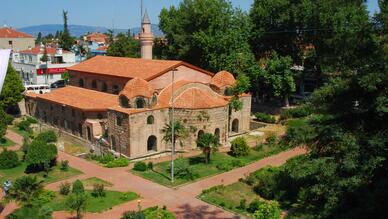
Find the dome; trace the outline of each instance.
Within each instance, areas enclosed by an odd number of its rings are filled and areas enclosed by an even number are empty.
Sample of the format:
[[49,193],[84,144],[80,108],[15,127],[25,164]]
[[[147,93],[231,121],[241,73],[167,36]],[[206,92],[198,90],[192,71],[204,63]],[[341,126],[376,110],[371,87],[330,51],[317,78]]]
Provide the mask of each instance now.
[[229,103],[219,96],[212,95],[208,92],[201,89],[199,88],[193,87],[187,89],[180,94],[174,101],[174,107],[178,108],[189,109],[203,109],[221,107],[228,105],[228,104]]
[[234,85],[236,80],[235,79],[233,75],[229,72],[225,71],[221,71],[217,73],[216,73],[212,79],[210,84],[215,86],[219,88],[225,87],[226,86],[232,86]]
[[153,94],[153,90],[148,83],[148,82],[143,79],[139,78],[135,78],[127,82],[123,89],[119,94],[120,96],[123,95],[129,99],[139,96],[145,97],[147,98],[151,98]]

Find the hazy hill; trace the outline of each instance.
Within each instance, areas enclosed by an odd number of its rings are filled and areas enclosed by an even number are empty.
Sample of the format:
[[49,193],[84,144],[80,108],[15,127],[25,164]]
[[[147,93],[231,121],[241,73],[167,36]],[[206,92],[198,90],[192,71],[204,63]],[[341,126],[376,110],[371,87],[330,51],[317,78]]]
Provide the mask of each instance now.
[[[45,24],[43,25],[29,26],[27,27],[19,28],[20,31],[31,34],[35,36],[37,36],[40,31],[43,35],[51,34],[50,33],[54,35],[59,29],[59,31],[63,30],[63,25],[61,24]],[[89,32],[99,32],[103,33],[108,31],[109,28],[105,27],[96,26],[76,25],[69,25],[69,29],[71,34],[74,36],[78,37],[85,34]],[[152,30],[155,36],[159,36],[163,35],[157,24],[152,24]],[[140,27],[134,27],[136,28],[131,28],[131,33],[138,34],[140,31]],[[127,33],[128,29],[115,29],[115,34],[119,33],[120,32]]]

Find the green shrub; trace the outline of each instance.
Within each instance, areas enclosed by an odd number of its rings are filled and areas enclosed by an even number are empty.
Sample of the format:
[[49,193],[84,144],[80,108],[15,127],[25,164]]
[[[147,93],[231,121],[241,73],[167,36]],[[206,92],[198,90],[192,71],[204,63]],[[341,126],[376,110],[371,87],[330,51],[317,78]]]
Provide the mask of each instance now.
[[106,154],[105,154],[101,156],[97,156],[97,161],[98,161],[103,164],[107,164],[115,159],[114,155],[110,153]]
[[240,199],[240,203],[238,207],[239,209],[244,210],[246,209],[246,199],[244,198],[242,199]]
[[231,152],[232,156],[238,157],[245,156],[249,155],[250,151],[250,149],[246,141],[243,137],[239,137],[235,139],[231,142]]
[[282,139],[286,142],[292,146],[297,146],[297,145],[309,143],[310,141],[314,139],[315,135],[315,131],[313,127],[305,120],[300,119],[296,119],[298,120],[290,121],[287,128],[285,137]]
[[45,163],[50,165],[50,167],[55,165],[56,163],[56,159],[58,151],[57,150],[56,146],[52,144],[48,144],[44,142],[34,140],[28,147],[27,153],[26,156],[27,168],[27,172],[35,172],[45,170]]
[[84,193],[85,190],[84,189],[83,183],[79,180],[77,180],[73,182],[72,194],[73,193],[77,194]]
[[65,183],[61,183],[59,187],[59,193],[63,195],[68,195],[70,192],[71,188],[71,184],[68,182],[63,182]]
[[272,167],[268,167],[260,170],[254,173],[254,179],[250,179],[253,180],[254,187],[253,190],[262,197],[266,199],[272,199],[279,198],[281,191],[279,191],[278,183],[280,180],[279,181],[280,173],[280,169],[278,168]]
[[274,201],[269,201],[271,202],[262,202],[258,209],[254,212],[254,215],[255,219],[280,219],[281,217],[281,210],[279,206],[278,202]]
[[32,207],[22,207],[17,209],[13,212],[5,217],[7,219],[52,219],[53,217],[51,216],[53,211],[53,210],[47,207],[44,207],[34,206]]
[[20,163],[17,153],[13,151],[10,151],[6,149],[4,149],[0,154],[0,169],[9,169],[18,166]]
[[218,161],[216,164],[216,168],[223,171],[227,171],[231,170],[235,168],[244,166],[243,162],[240,160],[228,160],[226,161]]
[[33,204],[39,206],[45,205],[46,204],[52,202],[52,200],[56,197],[56,193],[53,191],[48,190],[44,190],[43,192],[38,195],[38,196],[33,199]]
[[144,219],[146,218],[143,212],[144,211],[128,211],[124,212],[121,218],[122,219]]
[[45,131],[40,133],[35,137],[34,141],[39,141],[47,143],[53,143],[57,141],[57,136],[54,131],[50,130],[49,131]]
[[[177,178],[188,180],[192,180],[196,178],[197,176],[197,175],[194,170],[190,165],[187,160],[181,158],[174,160],[174,176]],[[169,166],[168,171],[169,173],[171,170],[171,166]]]
[[255,113],[255,116],[258,121],[266,123],[275,123],[276,121],[275,117],[271,115],[264,113],[259,112]]
[[6,113],[4,113],[4,120],[6,125],[12,125],[12,123],[14,119],[14,117]]
[[147,170],[147,166],[145,162],[141,161],[137,161],[134,165],[133,170],[138,171],[145,171]]
[[201,194],[202,195],[215,192],[221,192],[225,190],[225,186],[222,184],[220,185],[214,186],[208,189],[203,190]]
[[67,160],[63,160],[61,161],[61,165],[60,169],[63,171],[67,171],[69,168],[69,161]]
[[247,210],[249,213],[253,213],[259,209],[259,207],[262,203],[263,202],[257,199],[255,199],[249,204],[249,208],[248,206]]
[[164,209],[160,208],[157,206],[153,207],[151,207],[144,210],[144,215],[146,219],[150,218],[151,219],[175,219],[175,218],[174,214]]
[[31,126],[30,128],[31,123],[26,120],[23,120],[17,124],[18,129],[22,131],[27,131],[25,132],[31,133],[32,131]]
[[271,146],[276,144],[277,138],[277,136],[273,134],[273,135],[268,136],[265,140],[266,140],[266,144],[268,145],[272,145]]
[[287,109],[282,110],[281,113],[280,119],[282,120],[286,119],[295,118],[300,118],[305,117],[311,114],[311,113],[308,107],[306,106],[302,106],[300,107],[299,107]]
[[94,184],[93,187],[93,191],[92,189],[91,195],[94,197],[105,197],[106,193],[105,191],[104,184]]
[[107,163],[106,166],[106,167],[110,168],[121,167],[125,167],[129,165],[129,163],[128,159],[124,157],[119,157],[121,158],[114,159],[114,160]]
[[36,124],[37,122],[37,120],[35,118],[31,117],[26,117],[25,120],[29,122],[31,124]]
[[153,170],[153,162],[148,162],[147,167],[147,169],[152,170]]

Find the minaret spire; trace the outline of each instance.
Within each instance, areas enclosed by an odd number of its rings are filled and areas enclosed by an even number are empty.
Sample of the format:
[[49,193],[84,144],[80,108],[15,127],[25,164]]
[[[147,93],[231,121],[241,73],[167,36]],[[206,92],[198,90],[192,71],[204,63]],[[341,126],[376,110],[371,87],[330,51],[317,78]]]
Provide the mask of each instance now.
[[140,38],[141,46],[141,58],[146,59],[152,59],[153,55],[152,53],[153,45],[153,36],[151,26],[151,22],[147,12],[147,10],[146,9],[144,15],[142,19]]

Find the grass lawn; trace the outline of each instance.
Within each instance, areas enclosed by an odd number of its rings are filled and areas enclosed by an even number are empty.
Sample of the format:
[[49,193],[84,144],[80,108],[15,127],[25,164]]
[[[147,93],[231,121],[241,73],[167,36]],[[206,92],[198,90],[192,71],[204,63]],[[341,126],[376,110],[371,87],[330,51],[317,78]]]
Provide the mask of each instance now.
[[[153,170],[148,170],[143,172],[132,170],[130,171],[133,173],[155,182],[169,187],[173,187],[188,183],[207,177],[225,172],[231,169],[222,168],[226,163],[230,163],[234,161],[239,161],[242,167],[267,156],[269,156],[278,153],[285,150],[279,147],[272,147],[264,146],[262,150],[258,151],[252,149],[251,152],[248,156],[236,158],[225,153],[213,153],[211,156],[211,160],[209,164],[205,164],[203,155],[187,158],[180,158],[187,161],[190,165],[194,171],[196,175],[194,180],[184,179],[180,178],[176,178],[172,184],[170,178],[170,174],[168,171],[170,165],[170,161],[155,164]],[[231,168],[232,169],[239,166],[235,166]]]
[[4,169],[0,170],[0,182],[2,183],[6,180],[8,179],[12,181],[12,183],[15,179],[24,175],[29,175],[36,176],[45,182],[42,183],[47,184],[66,179],[77,175],[82,174],[82,172],[76,169],[69,167],[68,171],[64,171],[60,170],[60,166],[58,165],[53,167],[51,171],[49,173],[47,177],[43,177],[43,172],[27,174],[24,172],[27,166],[28,165],[24,162],[23,161],[20,165],[14,168],[10,169]]
[[[86,192],[88,196],[89,197],[88,202],[86,209],[87,212],[101,212],[110,209],[114,206],[133,200],[134,200],[139,197],[136,193],[130,192],[126,192],[110,191],[106,190],[106,196],[104,197],[94,197],[91,195],[91,191],[86,191]],[[55,211],[70,210],[65,206],[66,198],[68,196],[59,195],[61,194],[57,193],[55,198],[47,204],[46,205]]]
[[66,141],[64,141],[64,152],[66,152],[67,153],[75,156],[80,154],[88,152],[86,151],[88,150],[84,147],[80,145],[75,143],[71,143]]
[[16,143],[11,140],[7,138],[3,138],[5,139],[0,139],[0,147],[7,147],[14,146]]
[[109,182],[96,177],[92,177],[90,178],[86,178],[88,179],[81,180],[84,186],[92,186],[96,184],[102,184],[107,187],[113,186],[113,184]]
[[221,186],[216,188],[219,188],[208,192],[201,194],[198,198],[206,202],[220,207],[243,215],[249,217],[253,217],[244,209],[239,209],[240,204],[240,200],[245,199],[247,207],[254,199],[260,198],[253,190],[252,186],[250,186],[242,182],[238,182],[227,186]]

